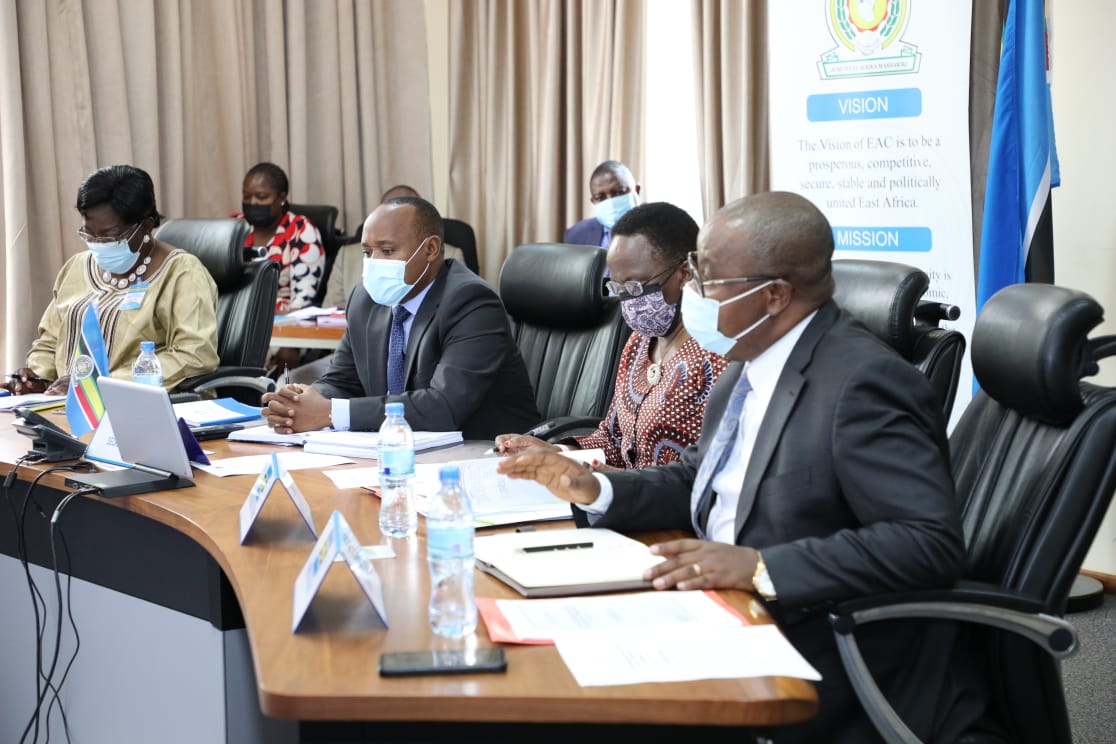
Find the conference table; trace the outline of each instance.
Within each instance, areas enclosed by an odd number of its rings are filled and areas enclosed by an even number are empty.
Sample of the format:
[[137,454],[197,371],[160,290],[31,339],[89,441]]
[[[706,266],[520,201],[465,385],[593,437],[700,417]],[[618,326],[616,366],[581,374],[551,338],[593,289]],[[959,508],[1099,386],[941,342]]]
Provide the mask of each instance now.
[[[111,499],[82,494],[61,516],[76,576],[118,594],[136,595],[177,612],[204,618],[216,629],[244,633],[251,657],[247,667],[263,718],[309,722],[451,722],[492,725],[577,724],[657,725],[674,732],[689,727],[739,738],[738,727],[782,724],[806,719],[814,713],[817,698],[812,684],[799,678],[765,677],[587,687],[578,686],[553,645],[507,645],[508,668],[505,673],[383,679],[377,675],[377,659],[382,652],[445,648],[463,643],[433,636],[426,615],[429,586],[422,520],[416,537],[385,539],[378,532],[378,499],[365,489],[338,489],[319,469],[290,471],[311,506],[319,530],[333,511],[339,509],[363,544],[389,543],[397,557],[373,562],[383,583],[389,628],[385,628],[343,563],[330,570],[298,633],[291,630],[293,585],[315,541],[290,500],[277,486],[263,508],[245,544],[240,543],[238,517],[254,476],[218,477],[195,470],[196,487]],[[14,506],[32,501],[46,514],[67,492],[62,471],[43,474],[46,465],[19,466],[17,486],[5,496]],[[0,473],[6,474],[29,447],[29,440],[11,428],[12,414],[0,413]],[[271,453],[276,447],[211,439],[202,443],[212,459]],[[746,592],[722,591],[721,596],[753,623],[772,622],[761,603]],[[45,518],[25,514],[32,563],[51,566],[49,554],[31,544],[47,540]],[[468,443],[418,455],[421,461],[438,462],[479,456],[487,443]],[[514,591],[493,577],[477,571],[475,589],[478,597],[520,598]],[[466,645],[492,646],[482,620]],[[684,534],[660,532],[631,535],[648,543]],[[100,555],[122,551],[133,559],[107,558],[108,567],[95,568]],[[201,596],[202,612],[185,606],[190,593]],[[34,500],[18,491],[38,476]],[[0,553],[14,554],[9,537],[0,537]],[[30,602],[25,587],[7,600]],[[157,573],[146,590],[140,573]],[[369,467],[372,461],[359,461],[346,467]]]
[[336,348],[345,330],[345,326],[327,325],[321,325],[311,320],[302,320],[298,321],[283,321],[273,323],[272,336],[272,347],[289,347],[309,349],[332,349]]

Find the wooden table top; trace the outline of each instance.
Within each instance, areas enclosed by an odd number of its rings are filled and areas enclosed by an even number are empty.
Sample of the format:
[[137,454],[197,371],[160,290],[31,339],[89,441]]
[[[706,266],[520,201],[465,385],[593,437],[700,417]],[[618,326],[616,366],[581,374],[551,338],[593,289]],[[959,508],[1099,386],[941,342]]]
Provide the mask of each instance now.
[[285,345],[306,348],[336,348],[346,329],[345,327],[331,326],[322,326],[312,321],[289,321],[273,324],[272,335],[272,344],[276,346]]
[[[414,538],[389,540],[397,557],[374,562],[383,582],[390,629],[385,630],[348,570],[341,564],[330,571],[298,634],[291,632],[293,585],[315,541],[284,492],[276,488],[267,501],[245,545],[239,544],[238,515],[254,476],[216,477],[196,470],[196,487],[108,500],[109,504],[146,516],[184,533],[210,553],[227,575],[241,607],[250,641],[262,712],[273,717],[308,720],[554,722],[722,725],[764,725],[800,721],[812,715],[817,704],[813,684],[796,678],[768,677],[591,687],[578,686],[553,645],[509,645],[507,673],[383,679],[378,676],[377,663],[381,652],[455,647],[463,642],[436,638],[429,629],[426,611],[429,590],[423,519]],[[321,471],[298,470],[291,473],[313,508],[315,523],[320,528],[335,508],[343,513],[363,545],[386,541],[378,532],[378,498],[363,490],[338,490]],[[12,429],[13,414],[0,412],[0,475],[8,472],[15,461],[29,449],[29,440]],[[727,591],[720,594],[754,623],[771,622],[762,605],[745,592]],[[218,457],[269,453],[271,446],[213,440],[202,443]],[[509,587],[479,570],[474,585],[478,597],[519,598]],[[479,447],[468,444],[424,455],[419,460],[434,461],[476,456]],[[493,646],[481,621],[471,644]],[[64,490],[62,475],[53,472],[42,479],[44,485]],[[679,535],[668,533],[639,533],[632,536],[651,542]],[[38,470],[33,466],[20,468],[20,479],[30,480]],[[361,461],[348,467],[367,467],[371,461]],[[65,429],[65,418],[53,417]]]

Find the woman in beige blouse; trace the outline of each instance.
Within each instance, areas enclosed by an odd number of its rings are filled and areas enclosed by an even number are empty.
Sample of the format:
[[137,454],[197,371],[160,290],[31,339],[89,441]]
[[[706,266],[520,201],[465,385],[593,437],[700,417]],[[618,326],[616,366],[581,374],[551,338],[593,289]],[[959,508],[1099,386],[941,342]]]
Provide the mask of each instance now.
[[129,165],[114,165],[94,171],[80,185],[76,206],[84,221],[78,233],[89,249],[71,257],[60,270],[54,285],[52,299],[41,318],[38,339],[34,341],[24,366],[13,375],[7,387],[14,394],[37,392],[65,393],[82,318],[89,304],[94,304],[104,338],[111,376],[129,380],[142,340],[154,341],[164,374],[164,384],[169,391],[188,377],[212,371],[218,366],[216,323],[217,287],[202,263],[195,256],[155,240],[153,233],[162,218],[157,210],[153,184],[148,173]]

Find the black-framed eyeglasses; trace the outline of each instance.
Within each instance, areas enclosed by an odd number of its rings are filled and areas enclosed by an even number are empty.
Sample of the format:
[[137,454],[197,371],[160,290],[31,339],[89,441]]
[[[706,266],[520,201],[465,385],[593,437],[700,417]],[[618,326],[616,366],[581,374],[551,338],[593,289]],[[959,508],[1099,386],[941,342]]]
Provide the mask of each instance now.
[[122,240],[126,240],[130,241],[134,236],[142,223],[135,223],[130,232],[127,226],[122,228],[121,232],[115,235],[103,236],[95,236],[88,232],[83,225],[77,229],[77,233],[84,241],[95,244],[112,243]]
[[661,289],[662,283],[655,283],[658,278],[668,276],[678,269],[682,264],[678,263],[660,272],[644,282],[633,280],[622,282],[607,280],[606,286],[611,294],[619,296],[622,300],[641,296],[645,293],[650,293]]
[[761,281],[779,281],[784,278],[773,275],[761,275],[715,279],[703,279],[697,264],[697,252],[690,252],[687,257],[688,265],[690,269],[693,283],[699,295],[704,298],[706,288],[723,284],[746,283]]

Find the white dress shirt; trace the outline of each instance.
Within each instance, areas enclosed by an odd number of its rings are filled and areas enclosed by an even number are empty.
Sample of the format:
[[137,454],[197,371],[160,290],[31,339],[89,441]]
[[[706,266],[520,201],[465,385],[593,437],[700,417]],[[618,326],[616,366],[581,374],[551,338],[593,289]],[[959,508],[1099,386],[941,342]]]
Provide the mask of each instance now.
[[[404,341],[404,349],[407,348],[411,329],[418,311],[423,301],[433,286],[433,281],[415,296],[401,304],[409,311],[409,316],[403,321]],[[332,429],[337,430],[348,430],[350,426],[350,399],[333,398],[331,404]]]

